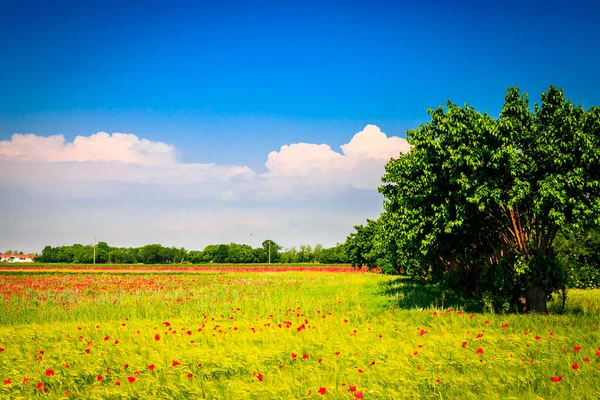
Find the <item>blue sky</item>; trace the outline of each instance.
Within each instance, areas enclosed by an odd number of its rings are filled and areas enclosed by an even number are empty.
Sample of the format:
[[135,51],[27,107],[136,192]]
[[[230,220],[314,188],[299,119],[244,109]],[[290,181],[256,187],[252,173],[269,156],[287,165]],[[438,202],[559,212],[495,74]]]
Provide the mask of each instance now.
[[[600,104],[600,35],[598,2],[428,2],[192,2],[173,5],[169,2],[48,2],[4,1],[0,7],[0,140],[9,141],[14,133],[31,133],[39,136],[64,135],[66,142],[102,131],[127,133],[175,147],[179,162],[247,166],[258,174],[267,172],[267,155],[283,146],[301,142],[330,145],[335,152],[368,124],[376,125],[389,136],[404,137],[406,130],[426,121],[426,108],[435,107],[449,99],[497,114],[502,104],[504,88],[517,84],[535,100],[551,84],[564,88],[568,98],[587,107]],[[381,200],[373,196],[379,208]]]

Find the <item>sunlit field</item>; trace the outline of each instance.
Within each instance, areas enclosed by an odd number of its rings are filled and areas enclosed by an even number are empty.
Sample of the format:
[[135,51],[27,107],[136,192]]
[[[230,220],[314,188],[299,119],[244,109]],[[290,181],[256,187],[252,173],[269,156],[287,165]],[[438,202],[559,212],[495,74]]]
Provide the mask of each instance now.
[[533,399],[542,398],[600,398],[600,291],[570,291],[566,315],[483,314],[481,304],[461,299],[434,287],[418,285],[406,279],[369,273],[348,273],[320,271],[233,273],[64,273],[26,272],[4,272],[0,279],[1,312],[0,317],[0,378],[4,382],[0,391],[2,398],[28,398],[37,396],[55,398],[222,398],[226,399],[355,398],[463,398],[467,399],[496,398]]

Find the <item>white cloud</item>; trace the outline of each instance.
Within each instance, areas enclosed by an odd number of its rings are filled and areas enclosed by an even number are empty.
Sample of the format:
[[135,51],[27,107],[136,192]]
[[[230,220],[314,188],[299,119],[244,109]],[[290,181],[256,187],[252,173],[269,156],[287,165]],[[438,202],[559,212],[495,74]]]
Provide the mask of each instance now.
[[175,148],[171,145],[139,138],[132,134],[115,133],[111,135],[105,132],[99,132],[88,137],[82,136],[77,136],[72,143],[67,143],[63,135],[43,137],[32,134],[14,134],[10,140],[0,141],[0,158],[23,162],[114,162],[150,166],[166,166],[175,164]]
[[390,158],[395,157],[410,150],[410,146],[405,139],[397,137],[389,137],[374,125],[367,125],[363,130],[355,134],[349,143],[340,146],[343,154],[333,151],[329,145],[300,143],[282,146],[280,150],[270,152],[266,164],[268,170],[265,177],[284,177],[307,178],[312,185],[350,186],[359,189],[375,188],[379,184],[385,165]]
[[[236,231],[242,227],[266,237],[276,234],[279,240],[290,245],[316,240],[328,245],[342,240],[352,230],[352,225],[376,216],[381,207],[380,197],[375,190],[390,158],[410,149],[405,139],[387,135],[374,125],[368,125],[336,152],[327,144],[298,143],[286,145],[268,154],[266,162],[267,172],[259,174],[247,166],[209,163],[184,163],[177,160],[175,147],[165,143],[141,139],[134,135],[102,132],[87,137],[79,136],[69,143],[63,136],[46,137],[16,134],[9,140],[0,141],[0,194],[2,211],[18,222],[10,229],[0,230],[0,242],[5,245],[38,252],[55,231],[54,244],[66,243],[84,232],[101,230],[108,237],[113,231],[114,239],[106,238],[110,243],[127,245],[127,237],[135,238],[136,242],[161,242],[190,246],[190,235],[202,245],[216,241],[241,240],[245,234]],[[31,228],[41,223],[46,227],[37,234],[31,235]],[[164,218],[176,211],[178,218]],[[103,225],[103,221],[110,221],[110,229]],[[30,238],[32,247],[22,244]],[[103,218],[90,218],[98,212]]]

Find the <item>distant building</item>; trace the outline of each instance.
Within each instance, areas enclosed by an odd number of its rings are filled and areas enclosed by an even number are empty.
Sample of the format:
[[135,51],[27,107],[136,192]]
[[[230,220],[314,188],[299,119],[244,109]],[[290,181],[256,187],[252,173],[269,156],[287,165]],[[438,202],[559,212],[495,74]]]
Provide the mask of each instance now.
[[5,263],[5,262],[12,263],[22,263],[33,262],[34,258],[34,255],[30,254],[0,254],[0,262]]

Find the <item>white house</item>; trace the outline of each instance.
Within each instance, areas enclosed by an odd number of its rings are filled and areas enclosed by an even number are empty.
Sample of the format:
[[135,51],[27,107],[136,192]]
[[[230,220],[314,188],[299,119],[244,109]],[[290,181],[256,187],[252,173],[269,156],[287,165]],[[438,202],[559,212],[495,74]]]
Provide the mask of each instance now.
[[16,263],[22,263],[33,262],[34,256],[31,254],[0,254],[0,262],[5,263],[3,262]]

